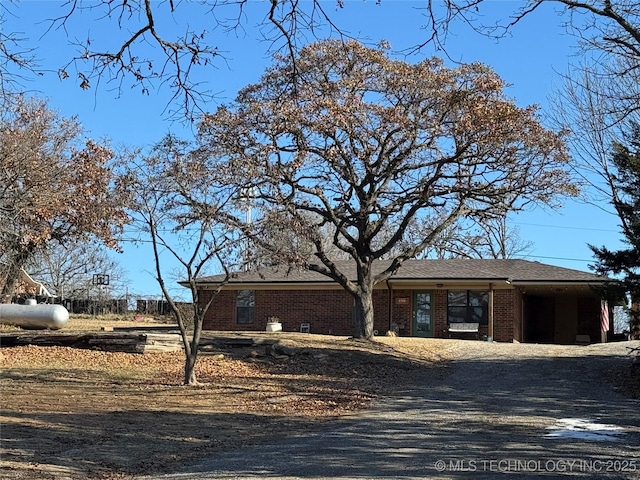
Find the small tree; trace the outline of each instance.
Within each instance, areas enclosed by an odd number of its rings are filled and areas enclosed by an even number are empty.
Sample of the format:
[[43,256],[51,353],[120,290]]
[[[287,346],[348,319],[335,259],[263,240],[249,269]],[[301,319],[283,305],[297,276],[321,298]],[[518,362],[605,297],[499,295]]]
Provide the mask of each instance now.
[[[255,208],[262,212],[250,226],[237,216],[234,221],[283,262],[300,265],[332,278],[354,297],[356,314],[355,337],[370,339],[373,334],[373,287],[393,275],[405,260],[415,257],[437,239],[443,231],[465,217],[476,220],[503,216],[532,202],[551,205],[558,194],[575,193],[565,169],[568,158],[560,136],[540,126],[533,107],[519,108],[503,95],[504,82],[485,65],[475,64],[449,69],[438,59],[429,59],[414,65],[386,57],[384,48],[372,49],[352,41],[346,43],[330,40],[306,46],[295,59],[285,56],[268,69],[259,83],[241,90],[234,105],[223,107],[204,118],[199,128],[212,153],[226,156],[239,184],[255,192]],[[266,224],[271,232],[274,225],[282,225],[313,244],[313,260],[294,251],[286,251],[260,234]],[[340,269],[327,252],[321,230],[328,224],[332,230],[331,243],[353,261],[357,274],[353,279]],[[392,255],[395,246],[406,239],[407,230],[419,218],[426,227],[415,241]],[[387,268],[377,270],[374,263],[381,258],[391,259]]]
[[1,286],[1,294],[10,299],[20,271],[34,254],[52,241],[64,244],[78,239],[97,238],[112,248],[116,246],[115,236],[126,218],[120,197],[111,190],[112,174],[109,166],[114,154],[106,145],[90,140],[82,142],[80,125],[76,119],[66,119],[49,110],[43,101],[19,98],[14,102],[2,103],[0,123],[0,254],[5,264],[6,277]]
[[[621,228],[627,248],[613,251],[604,246],[600,247],[590,246],[597,260],[595,270],[599,273],[605,275],[615,274],[620,276],[620,280],[610,284],[610,288],[620,296],[627,293],[631,294],[631,299],[637,304],[640,300],[640,124],[632,123],[624,142],[617,142],[612,145],[611,163],[614,169],[609,171],[609,177],[611,192],[611,201],[620,220]],[[640,313],[636,309],[632,314],[632,319],[636,325],[640,325]]]
[[[239,238],[232,236],[232,231],[217,221],[220,210],[233,204],[237,199],[236,190],[232,187],[219,182],[216,174],[218,166],[213,165],[188,143],[169,134],[146,155],[124,166],[119,185],[121,189],[130,192],[131,197],[130,210],[132,225],[140,235],[140,241],[148,241],[152,244],[156,278],[180,329],[185,353],[184,383],[190,385],[198,384],[195,368],[203,323],[206,313],[214,301],[216,295],[229,278],[229,266],[233,265],[235,250],[240,244]],[[162,265],[167,255],[179,264],[184,283],[189,289],[192,302],[191,319],[187,318],[184,309],[179,308],[165,281]],[[196,278],[204,274],[215,263],[225,271],[225,278],[216,289],[204,292],[199,291],[196,285]]]

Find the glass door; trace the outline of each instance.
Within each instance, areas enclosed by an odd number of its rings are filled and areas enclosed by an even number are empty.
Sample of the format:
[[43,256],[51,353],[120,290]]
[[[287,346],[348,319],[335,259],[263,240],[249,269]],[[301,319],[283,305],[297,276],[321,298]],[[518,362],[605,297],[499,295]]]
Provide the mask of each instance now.
[[421,337],[433,337],[433,327],[431,306],[432,300],[432,293],[428,291],[415,291],[413,295],[413,309],[412,332],[412,336]]

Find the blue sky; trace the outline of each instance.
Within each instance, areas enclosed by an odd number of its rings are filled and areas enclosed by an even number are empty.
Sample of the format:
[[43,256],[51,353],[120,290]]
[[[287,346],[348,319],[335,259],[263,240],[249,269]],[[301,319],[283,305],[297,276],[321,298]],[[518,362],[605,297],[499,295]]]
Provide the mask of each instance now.
[[[69,60],[75,51],[68,44],[69,39],[91,37],[95,46],[117,39],[118,32],[113,23],[95,20],[96,14],[74,16],[66,37],[62,30],[51,31],[42,37],[48,26],[46,19],[60,15],[59,1],[23,1],[18,4],[4,4],[9,13],[2,28],[7,32],[20,32],[36,49],[41,65],[50,71],[36,78],[25,78],[21,85],[36,94],[48,99],[50,106],[66,116],[76,115],[92,138],[110,138],[114,145],[144,147],[155,143],[170,130],[186,137],[192,133],[189,127],[171,120],[165,110],[171,94],[165,86],[144,95],[125,84],[121,92],[105,82],[86,90],[80,89],[70,68],[71,78],[62,82],[58,78],[55,70]],[[568,71],[570,63],[577,61],[574,38],[566,34],[553,8],[545,7],[519,23],[510,36],[497,42],[482,37],[461,25],[455,26],[447,41],[447,52],[452,59],[463,62],[479,61],[488,64],[510,85],[506,93],[520,105],[538,104],[544,113],[554,89],[561,86],[560,74]],[[522,240],[535,242],[528,259],[586,271],[592,258],[587,243],[617,248],[620,240],[616,217],[610,213],[607,205],[597,206],[568,201],[560,211],[538,209],[512,216],[512,225],[518,227]],[[216,98],[207,107],[213,111],[220,102],[231,101],[239,88],[256,81],[271,61],[266,42],[260,40],[258,24],[267,9],[264,1],[248,3],[243,30],[227,33],[212,29],[211,16],[194,4],[178,3],[180,18],[159,17],[159,27],[168,34],[183,30],[185,18],[195,29],[198,25],[210,28],[210,37],[224,55],[220,62],[198,72],[199,80],[207,83]],[[425,23],[418,8],[421,2],[383,0],[380,5],[367,1],[346,1],[344,9],[336,9],[333,0],[324,4],[337,24],[359,38],[374,42],[384,39],[390,42],[394,50],[401,50],[422,41],[426,34],[420,27]],[[124,253],[113,255],[127,271],[130,280],[129,293],[159,296],[160,290],[153,278],[151,252],[145,247],[124,243]],[[519,3],[495,1],[487,3],[489,15],[500,16]],[[427,56],[444,54],[428,48],[406,60],[416,61]],[[166,264],[167,274],[175,267]],[[222,15],[231,16],[234,12],[228,10]]]

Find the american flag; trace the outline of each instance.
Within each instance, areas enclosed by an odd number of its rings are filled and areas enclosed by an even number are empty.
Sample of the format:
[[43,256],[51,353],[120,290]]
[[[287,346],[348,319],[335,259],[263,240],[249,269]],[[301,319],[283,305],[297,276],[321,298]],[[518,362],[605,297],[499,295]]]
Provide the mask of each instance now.
[[604,332],[608,332],[610,327],[609,318],[609,312],[608,303],[606,300],[602,300],[601,303],[601,331]]

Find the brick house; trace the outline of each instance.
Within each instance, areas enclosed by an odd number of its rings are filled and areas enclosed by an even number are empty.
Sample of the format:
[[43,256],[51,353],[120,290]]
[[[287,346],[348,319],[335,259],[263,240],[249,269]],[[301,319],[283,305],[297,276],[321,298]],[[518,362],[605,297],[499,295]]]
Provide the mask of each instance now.
[[[447,337],[451,323],[475,322],[480,324],[479,335],[506,342],[575,343],[577,338],[593,342],[606,341],[606,332],[601,331],[602,300],[592,287],[602,284],[603,278],[590,273],[524,260],[447,259],[443,260],[411,260],[406,262],[393,277],[377,286],[374,295],[374,328],[381,335],[392,329],[402,336]],[[314,334],[352,335],[353,298],[331,279],[311,271],[278,267],[236,274],[223,288],[207,313],[203,328],[209,330],[234,331],[264,331],[269,317],[278,317],[284,331],[300,331],[302,326]],[[220,284],[221,276],[202,277],[197,281],[203,301]],[[348,273],[349,262],[338,262],[342,272]]]

